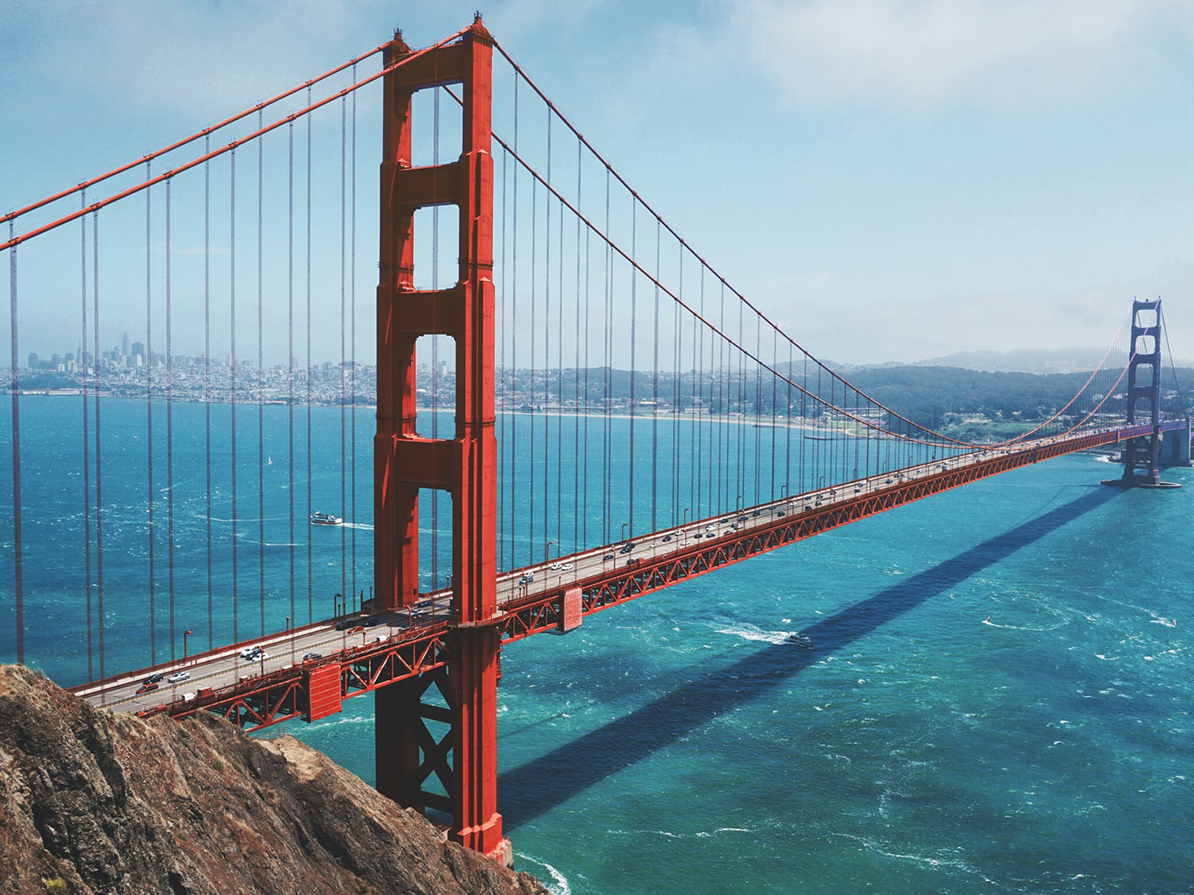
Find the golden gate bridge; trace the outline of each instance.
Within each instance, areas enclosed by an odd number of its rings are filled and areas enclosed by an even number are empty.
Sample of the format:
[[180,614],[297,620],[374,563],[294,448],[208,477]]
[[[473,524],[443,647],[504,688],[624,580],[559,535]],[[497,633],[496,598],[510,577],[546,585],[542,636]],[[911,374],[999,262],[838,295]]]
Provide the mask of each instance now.
[[[970,444],[909,420],[819,361],[741,294],[633,189],[490,35],[478,17],[471,27],[422,50],[395,38],[310,81],[139,159],[4,216],[0,246],[9,270],[10,397],[6,426],[12,474],[0,483],[11,512],[3,564],[18,663],[50,650],[36,629],[63,604],[77,638],[73,692],[114,710],[175,716],[213,711],[245,729],[336,714],[347,697],[375,693],[377,788],[404,805],[445,815],[453,839],[492,856],[508,855],[496,788],[496,697],[503,646],[537,633],[574,631],[588,615],[918,499],[1064,454],[1117,444],[1124,463],[1118,486],[1162,487],[1162,464],[1189,464],[1190,423],[1161,413],[1162,303],[1138,300],[1079,392],[1012,440]],[[382,154],[375,186],[358,184],[358,103],[381,118]],[[69,431],[46,432],[28,422],[31,399],[47,383],[71,395]],[[32,357],[22,366],[22,335],[32,329],[77,343],[47,381]],[[357,301],[367,273],[358,228],[378,241],[376,299]],[[372,427],[372,481],[357,485],[359,425]],[[145,334],[138,351],[105,349],[119,330]],[[340,535],[337,554],[310,522],[324,522]]]

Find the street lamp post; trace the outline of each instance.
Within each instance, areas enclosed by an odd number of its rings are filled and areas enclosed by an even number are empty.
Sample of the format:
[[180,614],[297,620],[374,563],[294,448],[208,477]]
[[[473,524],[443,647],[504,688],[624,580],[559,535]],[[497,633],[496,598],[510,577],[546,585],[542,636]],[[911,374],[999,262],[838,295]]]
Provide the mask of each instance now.
[[626,538],[626,530],[629,523],[624,521],[622,524],[621,535],[620,540],[625,542]]
[[184,631],[184,650],[183,661],[185,662],[187,658],[188,649],[187,644],[187,637],[193,633],[193,631],[189,629]]
[[544,563],[547,564],[550,559],[550,547],[554,546],[555,544],[554,540],[547,540],[545,543],[544,559]]

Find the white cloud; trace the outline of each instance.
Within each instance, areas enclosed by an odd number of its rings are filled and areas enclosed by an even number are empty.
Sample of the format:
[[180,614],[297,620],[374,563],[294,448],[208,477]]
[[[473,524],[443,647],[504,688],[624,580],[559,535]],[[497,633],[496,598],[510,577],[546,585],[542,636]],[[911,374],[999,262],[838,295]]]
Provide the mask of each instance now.
[[729,26],[740,46],[793,97],[804,102],[873,101],[918,107],[969,101],[1013,103],[1027,99],[1071,98],[1150,59],[1149,39],[1165,32],[1192,33],[1194,6],[1181,0],[862,0],[746,0],[734,7]]

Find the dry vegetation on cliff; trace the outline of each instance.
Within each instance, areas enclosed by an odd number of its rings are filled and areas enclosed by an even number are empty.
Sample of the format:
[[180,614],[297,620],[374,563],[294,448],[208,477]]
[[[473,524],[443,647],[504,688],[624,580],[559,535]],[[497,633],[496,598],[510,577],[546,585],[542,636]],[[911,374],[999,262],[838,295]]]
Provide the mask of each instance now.
[[482,893],[488,895],[547,892],[533,877],[507,870],[446,840],[420,816],[400,808],[321,754],[289,736],[270,742],[254,740],[218,718],[204,715],[180,724],[160,716],[147,721],[97,710],[24,667],[0,666],[0,893],[190,893],[194,895],[374,893]]

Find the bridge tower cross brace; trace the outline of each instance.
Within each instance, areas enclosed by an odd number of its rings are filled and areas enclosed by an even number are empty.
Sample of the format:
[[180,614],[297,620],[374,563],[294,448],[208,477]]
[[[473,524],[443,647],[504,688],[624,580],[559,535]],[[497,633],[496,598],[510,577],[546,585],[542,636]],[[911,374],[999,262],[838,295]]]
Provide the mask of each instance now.
[[[419,601],[418,496],[420,487],[446,490],[452,499],[452,609],[447,666],[376,691],[376,788],[402,805],[422,810],[432,808],[451,817],[450,836],[465,846],[500,859],[509,855],[496,805],[496,690],[500,669],[500,634],[496,624],[496,495],[497,449],[494,431],[494,286],[492,280],[493,165],[491,155],[492,39],[478,17],[459,41],[414,55],[398,34],[384,55],[385,66],[396,66],[384,76],[379,285],[377,296],[377,433],[374,440],[375,606],[384,612]],[[416,423],[416,340],[422,335],[446,335],[455,340],[456,376],[455,434],[451,440],[420,437]],[[412,97],[418,90],[459,84],[463,102],[462,150],[458,161],[416,168],[412,165]],[[435,291],[415,289],[413,273],[415,211],[435,205],[457,205],[459,212],[459,280],[453,288]],[[423,698],[434,686],[443,703],[426,703]],[[434,777],[443,792],[424,786]]]
[[[1139,401],[1147,402],[1152,431],[1149,435],[1128,439],[1124,446],[1124,462],[1123,483],[1128,486],[1136,485],[1157,486],[1160,482],[1160,450],[1162,437],[1160,431],[1161,322],[1160,312],[1161,300],[1152,301],[1133,301],[1131,324],[1131,357],[1128,370],[1127,409],[1126,423],[1130,426],[1137,422],[1136,406]],[[1138,369],[1146,365],[1149,374],[1143,383],[1138,383]],[[1137,468],[1143,469],[1143,475],[1137,475]]]

